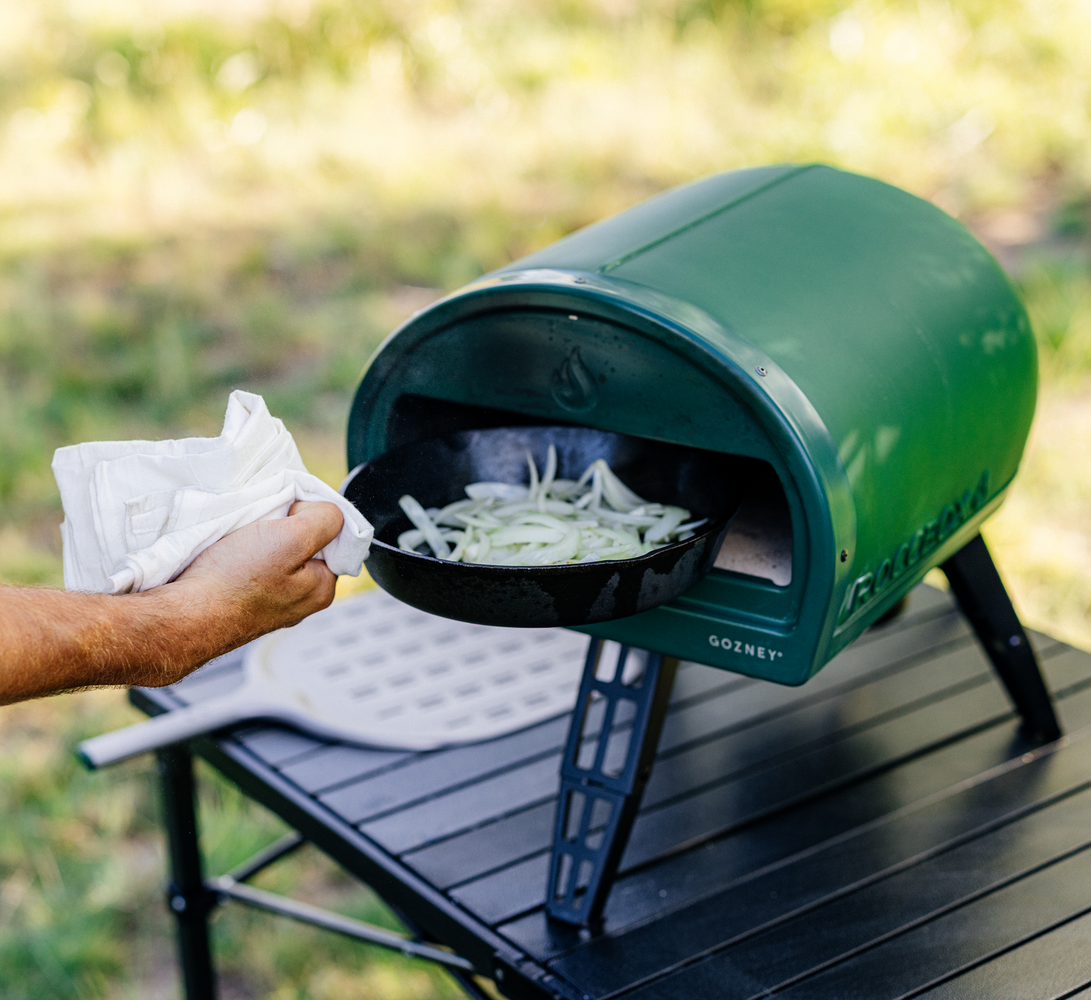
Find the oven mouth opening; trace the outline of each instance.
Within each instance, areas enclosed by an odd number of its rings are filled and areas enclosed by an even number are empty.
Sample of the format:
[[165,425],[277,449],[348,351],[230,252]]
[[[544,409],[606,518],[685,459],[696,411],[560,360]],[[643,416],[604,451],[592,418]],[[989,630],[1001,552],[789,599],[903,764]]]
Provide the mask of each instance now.
[[[711,574],[737,574],[762,580],[780,587],[790,586],[793,576],[792,558],[794,536],[791,514],[783,486],[772,465],[760,459],[738,456],[748,481],[741,491],[741,503],[717,556]],[[564,425],[554,417],[542,418],[514,411],[443,400],[407,392],[397,399],[391,409],[387,425],[386,444],[389,449],[463,430],[478,430],[509,426]],[[585,426],[572,421],[571,426]]]

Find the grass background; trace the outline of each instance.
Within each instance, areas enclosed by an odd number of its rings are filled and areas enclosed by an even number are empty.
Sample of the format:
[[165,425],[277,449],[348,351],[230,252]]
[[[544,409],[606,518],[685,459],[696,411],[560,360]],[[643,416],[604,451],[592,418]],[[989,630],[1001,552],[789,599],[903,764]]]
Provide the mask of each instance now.
[[[662,189],[716,171],[767,162],[820,160],[879,176],[932,200],[970,225],[1004,263],[1028,304],[1038,338],[1042,373],[1038,414],[1022,470],[1007,504],[985,529],[1022,613],[1033,624],[1091,648],[1091,126],[1091,12],[1077,0],[554,0],[373,0],[335,3],[307,0],[0,0],[0,581],[60,585],[59,499],[48,466],[54,447],[83,440],[218,433],[227,392],[238,385],[262,393],[295,434],[310,468],[334,484],[343,476],[342,436],[349,400],[367,356],[397,323],[448,289]],[[0,709],[0,978],[6,998],[176,997],[170,927],[158,894],[163,862],[149,761],[135,761],[104,774],[83,774],[70,752],[77,740],[136,718],[120,692],[93,692]],[[226,997],[448,997],[458,992],[440,972],[263,917],[227,908],[214,925]],[[277,835],[280,824],[202,771],[206,848],[212,870],[222,871]],[[264,875],[260,884],[395,926],[377,899],[306,850]]]

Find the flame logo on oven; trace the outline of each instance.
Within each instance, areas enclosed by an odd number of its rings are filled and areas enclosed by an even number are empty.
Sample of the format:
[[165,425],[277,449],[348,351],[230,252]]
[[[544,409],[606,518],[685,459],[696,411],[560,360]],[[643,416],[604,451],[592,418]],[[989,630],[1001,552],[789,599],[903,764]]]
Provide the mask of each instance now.
[[552,395],[555,401],[566,410],[577,413],[589,411],[597,405],[598,395],[593,376],[582,359],[579,347],[572,347],[563,363],[553,372],[551,381]]

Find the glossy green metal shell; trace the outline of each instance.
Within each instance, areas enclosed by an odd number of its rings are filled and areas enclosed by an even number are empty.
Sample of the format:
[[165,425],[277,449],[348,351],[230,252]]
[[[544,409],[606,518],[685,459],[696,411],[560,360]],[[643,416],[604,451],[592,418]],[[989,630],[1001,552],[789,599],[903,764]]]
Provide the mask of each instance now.
[[672,191],[577,233],[460,291],[409,322],[381,347],[360,385],[349,426],[349,467],[388,448],[399,397],[420,397],[570,421],[765,459],[783,482],[793,521],[793,576],[788,587],[718,570],[673,605],[587,631],[790,684],[803,682],[939,562],[971,537],[999,501],[1016,471],[1034,412],[1037,379],[1035,346],[1025,311],[997,263],[964,227],[930,204],[881,182],[821,166],[781,166],[727,173]]

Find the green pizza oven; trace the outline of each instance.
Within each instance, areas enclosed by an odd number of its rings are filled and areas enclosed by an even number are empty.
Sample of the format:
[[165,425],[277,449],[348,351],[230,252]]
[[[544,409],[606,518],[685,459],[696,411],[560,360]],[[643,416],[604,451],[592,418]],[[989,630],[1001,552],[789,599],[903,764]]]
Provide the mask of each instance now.
[[349,468],[391,449],[458,430],[525,424],[578,424],[736,456],[743,502],[709,575],[674,602],[635,616],[582,629],[592,635],[784,683],[799,685],[898,601],[924,574],[970,541],[1011,484],[1029,431],[1036,399],[1036,352],[1026,313],[999,265],[962,225],[925,201],[875,180],[821,166],[774,166],[722,174],[663,194],[476,281],[415,316],[385,341],[364,373],[350,416],[347,443]]

